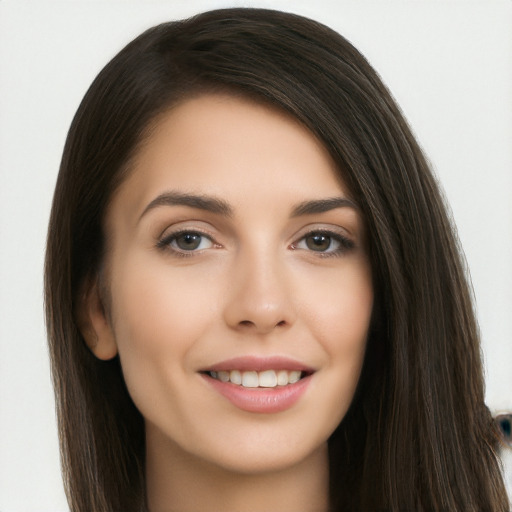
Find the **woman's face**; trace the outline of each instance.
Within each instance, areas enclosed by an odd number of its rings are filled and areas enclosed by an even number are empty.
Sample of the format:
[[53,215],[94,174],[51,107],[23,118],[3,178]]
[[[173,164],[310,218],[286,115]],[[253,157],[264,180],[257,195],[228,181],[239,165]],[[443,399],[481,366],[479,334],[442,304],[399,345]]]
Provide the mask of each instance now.
[[255,472],[285,468],[324,448],[328,438],[344,416],[354,395],[363,362],[373,300],[371,271],[365,247],[363,220],[337,175],[333,162],[319,142],[295,120],[265,106],[230,96],[209,95],[186,101],[162,116],[138,153],[130,175],[114,196],[105,221],[111,249],[107,257],[108,327],[111,337],[100,334],[96,350],[99,355],[118,350],[129,394],[145,419],[148,443],[153,449],[170,450],[238,472]]

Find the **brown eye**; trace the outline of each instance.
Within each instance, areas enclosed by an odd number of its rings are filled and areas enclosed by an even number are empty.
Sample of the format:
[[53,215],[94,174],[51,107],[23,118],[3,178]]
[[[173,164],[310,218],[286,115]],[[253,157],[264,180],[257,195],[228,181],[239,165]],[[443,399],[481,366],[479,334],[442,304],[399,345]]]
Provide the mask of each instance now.
[[303,236],[303,237],[292,245],[292,249],[297,249],[304,250],[316,253],[320,256],[340,256],[355,248],[354,242],[341,234],[336,232],[326,231],[311,231]]
[[313,251],[325,252],[331,248],[332,240],[331,236],[320,233],[315,234],[311,234],[304,238],[307,248]]
[[172,233],[160,240],[157,245],[162,249],[166,248],[171,250],[177,254],[193,253],[194,252],[212,248],[214,244],[210,237],[200,232],[188,231],[182,231],[180,232]]
[[197,249],[201,244],[203,236],[197,233],[183,233],[175,237],[174,241],[177,247],[182,250],[187,251],[191,251]]

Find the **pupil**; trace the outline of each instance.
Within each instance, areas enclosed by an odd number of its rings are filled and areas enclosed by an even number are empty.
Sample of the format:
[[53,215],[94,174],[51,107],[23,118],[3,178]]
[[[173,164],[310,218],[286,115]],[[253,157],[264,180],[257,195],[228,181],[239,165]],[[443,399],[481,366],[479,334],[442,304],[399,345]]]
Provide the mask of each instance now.
[[318,234],[307,237],[306,242],[309,249],[316,251],[324,251],[329,249],[331,242],[331,238],[326,235]]
[[201,235],[196,234],[192,233],[187,233],[179,236],[176,240],[178,247],[183,250],[191,250],[196,249],[200,245],[201,239]]

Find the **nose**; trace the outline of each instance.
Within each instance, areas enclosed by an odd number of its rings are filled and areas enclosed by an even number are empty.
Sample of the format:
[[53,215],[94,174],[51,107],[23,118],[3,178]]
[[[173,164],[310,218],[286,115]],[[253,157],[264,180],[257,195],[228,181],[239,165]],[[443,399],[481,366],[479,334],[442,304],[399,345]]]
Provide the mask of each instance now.
[[268,254],[253,254],[240,257],[230,281],[224,315],[226,324],[232,329],[243,332],[261,335],[267,334],[277,329],[283,329],[292,325],[295,320],[295,311],[286,270],[282,261],[274,255]]

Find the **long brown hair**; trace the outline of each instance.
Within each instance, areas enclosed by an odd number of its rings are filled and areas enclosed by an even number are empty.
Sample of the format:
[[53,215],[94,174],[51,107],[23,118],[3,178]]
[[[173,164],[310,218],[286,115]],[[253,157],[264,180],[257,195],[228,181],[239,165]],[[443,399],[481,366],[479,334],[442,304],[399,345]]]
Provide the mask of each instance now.
[[115,190],[129,171],[129,163],[156,115],[190,96],[220,90],[256,99],[291,114],[321,140],[338,165],[339,174],[362,209],[368,231],[376,301],[362,377],[349,412],[329,440],[331,510],[505,511],[508,505],[497,456],[497,432],[485,402],[478,333],[464,263],[439,188],[420,149],[394,100],[364,57],[340,35],[319,23],[296,15],[261,9],[227,9],[208,12],[184,21],[167,23],[151,28],[129,44],[100,72],[80,105],[69,131],[56,187],[49,228],[45,280],[47,326],[57,404],[63,470],[69,504],[73,511],[132,511],[145,509],[144,423],[126,390],[118,357],[107,362],[96,359],[85,345],[74,315],[86,282],[100,271],[106,242],[102,226],[104,213]]

